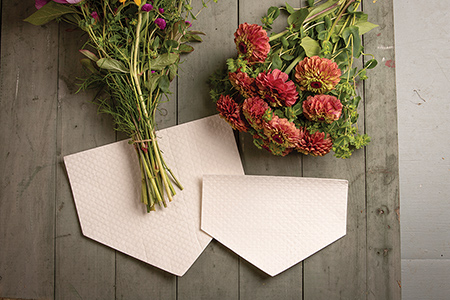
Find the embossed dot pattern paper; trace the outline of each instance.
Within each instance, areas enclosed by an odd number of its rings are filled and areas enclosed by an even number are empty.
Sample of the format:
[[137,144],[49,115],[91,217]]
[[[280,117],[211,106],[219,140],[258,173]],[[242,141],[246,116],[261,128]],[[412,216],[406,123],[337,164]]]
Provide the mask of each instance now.
[[348,182],[344,180],[295,177],[270,176],[207,175],[203,176],[202,229],[224,245],[249,262],[271,276],[275,276],[340,238],[346,234],[347,205]]
[[207,174],[244,174],[242,166],[232,130],[228,124],[216,115],[158,131],[159,144],[167,164],[184,186],[184,191],[177,190],[177,194],[165,209],[159,209],[155,212],[146,213],[144,205],[140,203],[140,172],[135,151],[128,141],[122,141],[64,157],[65,162],[83,234],[88,237],[113,248],[178,276],[182,276],[195,261],[212,239],[200,229],[202,175]]

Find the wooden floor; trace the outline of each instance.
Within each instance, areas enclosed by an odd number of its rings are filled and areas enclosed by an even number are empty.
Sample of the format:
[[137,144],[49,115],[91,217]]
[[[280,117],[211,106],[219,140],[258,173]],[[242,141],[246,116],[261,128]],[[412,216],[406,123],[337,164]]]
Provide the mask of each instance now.
[[[274,278],[267,276],[214,240],[183,277],[176,277],[82,236],[68,180],[62,160],[63,156],[116,141],[122,138],[115,135],[110,117],[97,114],[89,93],[75,94],[77,77],[82,74],[77,50],[83,40],[82,34],[61,23],[37,27],[21,21],[35,10],[33,1],[2,0],[1,7],[0,173],[0,298],[41,299],[244,299],[401,299],[397,125],[395,74],[390,61],[394,60],[392,1],[364,0],[363,7],[372,22],[381,25],[364,37],[365,50],[378,58],[380,65],[369,73],[370,79],[359,88],[365,101],[361,111],[360,127],[373,137],[371,144],[347,160],[339,160],[331,156],[316,158],[295,155],[284,158],[277,158],[255,149],[248,136],[239,136],[239,144],[246,173],[349,179],[348,235]],[[233,55],[232,34],[241,22],[257,23],[269,5],[285,4],[279,0],[261,5],[261,0],[230,0],[212,4],[202,12],[194,27],[207,33],[203,43],[196,46],[196,51],[187,56],[173,91],[172,100],[164,105],[159,121],[160,129],[217,113],[208,96],[207,77],[229,57]],[[293,6],[301,5],[297,0],[289,3]]]

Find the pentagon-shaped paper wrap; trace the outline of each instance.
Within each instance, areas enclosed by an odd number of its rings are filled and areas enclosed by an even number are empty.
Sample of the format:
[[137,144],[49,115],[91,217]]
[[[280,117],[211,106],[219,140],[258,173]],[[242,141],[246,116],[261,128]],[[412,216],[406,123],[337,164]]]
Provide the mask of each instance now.
[[122,141],[64,157],[65,162],[83,234],[88,237],[138,259],[176,275],[182,276],[196,260],[212,239],[200,229],[202,175],[207,174],[244,174],[232,129],[216,115],[158,131],[159,144],[167,164],[184,186],[184,191],[177,190],[177,194],[165,209],[158,209],[154,212],[146,213],[145,207],[140,201],[140,173],[135,151],[128,141]]
[[348,181],[344,180],[295,177],[271,176],[214,175],[204,175],[203,180],[202,221],[202,229],[224,245],[249,262],[271,276],[277,275],[340,238],[346,234]]

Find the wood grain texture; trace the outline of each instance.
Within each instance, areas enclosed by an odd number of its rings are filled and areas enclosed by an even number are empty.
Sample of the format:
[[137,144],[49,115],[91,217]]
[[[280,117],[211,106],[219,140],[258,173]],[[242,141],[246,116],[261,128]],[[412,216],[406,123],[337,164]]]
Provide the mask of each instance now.
[[401,272],[399,267],[400,261],[400,241],[399,237],[400,227],[399,203],[398,152],[395,71],[390,63],[394,58],[394,48],[384,49],[378,46],[394,46],[394,41],[392,1],[364,1],[364,10],[380,26],[367,34],[364,40],[365,51],[374,55],[382,62],[379,67],[372,70],[370,76],[377,80],[370,80],[365,83],[365,115],[366,130],[373,138],[366,150],[367,233],[367,285],[368,299],[401,299]]
[[61,24],[60,33],[59,69],[58,78],[58,128],[57,139],[58,155],[57,184],[56,237],[56,255],[55,268],[56,272],[55,297],[59,299],[111,299],[115,297],[115,251],[83,236],[81,230],[63,161],[63,156],[96,147],[116,141],[111,118],[107,115],[97,113],[97,106],[92,103],[94,91],[82,91],[76,95],[80,81],[76,79],[84,74],[79,61],[83,57],[78,51],[85,40],[84,33],[66,24]]
[[49,25],[44,30],[21,21],[35,9],[31,2],[24,4],[14,1],[2,1],[1,54],[0,123],[0,252],[0,296],[34,299],[52,299],[54,291],[54,231],[56,146],[57,65],[58,33],[56,24]]
[[[177,277],[86,238],[82,234],[65,169],[62,160],[63,156],[109,143],[126,137],[115,132],[110,117],[97,114],[97,108],[91,102],[93,92],[76,93],[76,77],[82,75],[78,51],[83,37],[80,31],[67,31],[68,25],[53,23],[39,28],[21,21],[35,10],[31,0],[25,6],[12,1],[2,1],[0,120],[0,218],[0,298],[47,299],[166,299],[171,300],[220,299],[400,299],[400,248],[398,212],[398,183],[395,81],[393,69],[382,64],[368,74],[370,78],[361,89],[365,97],[361,128],[374,138],[368,148],[355,153],[349,160],[336,159],[330,155],[322,158],[305,157],[297,153],[281,158],[256,148],[248,134],[235,134],[246,174],[337,178],[350,180],[347,235],[334,243],[275,277],[270,277],[219,243],[213,240],[184,276]],[[258,23],[270,5],[283,5],[285,1],[234,0],[208,4],[192,28],[205,32],[204,43],[194,44],[195,51],[183,57],[178,79],[172,84],[170,100],[162,104],[158,118],[159,129],[218,113],[210,99],[207,79],[214,70],[224,65],[226,59],[236,54],[232,36],[240,22]],[[382,25],[364,39],[366,52],[388,59],[393,59],[393,49],[380,51],[379,46],[393,45],[392,5],[390,1],[364,1],[365,9],[372,22]],[[274,31],[282,30],[285,23],[277,22]],[[301,7],[301,0],[289,1],[292,6]],[[195,1],[195,9],[199,9],[200,1]]]
[[364,299],[366,292],[366,221],[365,198],[365,159],[363,151],[356,151],[351,158],[343,160],[332,156],[318,157],[305,157],[303,161],[303,176],[309,177],[347,179],[349,183],[347,218],[347,232],[344,237],[308,258],[304,261],[304,291],[305,299]]
[[[202,31],[206,34],[201,36],[204,42],[192,44],[195,50],[191,53],[184,57],[186,59],[179,65],[178,92],[178,123],[183,123],[211,115],[217,113],[209,95],[208,78],[218,68],[224,66],[225,60],[233,55],[234,48],[233,43],[229,42],[233,35],[237,25],[237,0],[229,0],[211,4],[200,12],[198,19],[193,24],[193,29]],[[201,1],[194,1],[194,11],[199,11],[201,8]]]

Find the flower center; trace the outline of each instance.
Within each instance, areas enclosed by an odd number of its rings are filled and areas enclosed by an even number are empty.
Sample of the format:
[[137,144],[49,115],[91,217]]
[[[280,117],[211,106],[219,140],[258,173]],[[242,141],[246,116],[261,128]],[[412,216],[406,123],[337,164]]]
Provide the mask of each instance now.
[[272,136],[273,141],[279,144],[282,144],[284,140],[283,139],[282,135],[280,134],[276,134]]
[[239,50],[239,52],[243,54],[247,54],[247,46],[244,42],[240,42],[238,46]]
[[311,82],[311,84],[310,84],[312,88],[317,89],[318,89],[322,87],[322,83],[320,82],[314,81],[316,82]]

